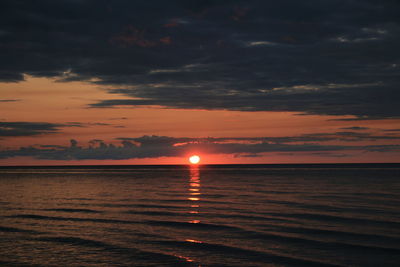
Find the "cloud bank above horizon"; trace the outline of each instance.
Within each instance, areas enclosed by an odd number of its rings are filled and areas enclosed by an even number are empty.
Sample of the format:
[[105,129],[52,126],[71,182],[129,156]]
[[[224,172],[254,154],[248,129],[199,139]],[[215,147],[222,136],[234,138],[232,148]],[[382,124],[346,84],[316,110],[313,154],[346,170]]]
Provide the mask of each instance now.
[[[291,153],[304,152],[327,157],[350,157],[345,152],[353,151],[364,152],[400,152],[400,145],[369,145],[351,144],[356,142],[382,140],[400,140],[400,135],[372,135],[367,133],[345,132],[330,133],[312,134],[296,136],[278,137],[232,138],[215,138],[211,137],[205,138],[197,138],[158,136],[124,137],[116,138],[119,143],[107,143],[99,139],[93,139],[85,146],[80,146],[77,140],[71,138],[69,146],[40,144],[16,149],[7,149],[0,151],[0,159],[16,157],[32,157],[37,159],[56,160],[112,160],[135,159],[167,157],[182,157],[193,150],[207,155],[218,154],[230,154],[236,157],[260,157],[267,153],[278,152]],[[320,142],[334,141],[348,142],[340,145],[324,144]]]

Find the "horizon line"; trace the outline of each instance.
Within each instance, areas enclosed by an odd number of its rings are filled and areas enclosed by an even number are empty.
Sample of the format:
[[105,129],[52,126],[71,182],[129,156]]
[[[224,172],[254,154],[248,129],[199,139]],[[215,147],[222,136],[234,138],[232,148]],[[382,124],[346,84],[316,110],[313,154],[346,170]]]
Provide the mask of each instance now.
[[114,164],[86,164],[56,165],[0,165],[0,168],[24,168],[35,167],[39,168],[43,167],[56,167],[54,168],[61,167],[130,167],[153,166],[161,166],[159,167],[165,166],[203,166],[331,166],[336,165],[351,166],[360,165],[364,166],[371,165],[377,166],[378,165],[399,165],[400,168],[400,162],[389,162],[381,163],[377,162],[371,163],[359,162],[361,163],[249,163],[221,164]]

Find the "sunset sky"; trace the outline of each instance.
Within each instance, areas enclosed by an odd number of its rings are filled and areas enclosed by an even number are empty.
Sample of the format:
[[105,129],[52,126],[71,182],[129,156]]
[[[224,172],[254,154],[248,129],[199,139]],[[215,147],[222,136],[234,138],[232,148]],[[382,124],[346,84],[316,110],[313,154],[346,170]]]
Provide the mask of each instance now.
[[400,162],[400,1],[334,0],[286,1],[247,1],[199,0],[154,1],[44,0],[40,1],[4,0],[0,2],[0,165],[121,164],[186,164],[190,155],[199,154],[204,164],[269,163],[311,163]]

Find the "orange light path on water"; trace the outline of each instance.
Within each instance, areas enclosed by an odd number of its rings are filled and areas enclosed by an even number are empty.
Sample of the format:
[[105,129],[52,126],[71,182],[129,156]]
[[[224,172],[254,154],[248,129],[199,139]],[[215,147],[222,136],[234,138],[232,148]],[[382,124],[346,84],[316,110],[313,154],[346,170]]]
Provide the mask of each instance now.
[[[200,158],[198,156],[193,156],[189,158],[190,162],[198,162],[196,163],[191,163],[193,164],[190,168],[190,176],[188,193],[189,195],[187,199],[191,202],[190,207],[189,214],[199,214],[198,208],[201,206],[199,204],[201,192],[200,191],[200,177],[199,166],[196,164],[199,162]],[[188,222],[191,223],[200,223],[200,219],[199,221],[198,218],[193,218],[193,219]],[[190,160],[194,157],[197,157],[199,158],[195,158],[195,160]]]

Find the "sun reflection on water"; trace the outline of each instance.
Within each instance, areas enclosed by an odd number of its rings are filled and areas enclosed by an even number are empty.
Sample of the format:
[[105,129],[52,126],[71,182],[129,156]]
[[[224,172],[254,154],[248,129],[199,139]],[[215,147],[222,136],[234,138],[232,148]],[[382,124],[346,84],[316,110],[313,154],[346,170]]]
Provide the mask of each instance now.
[[[189,212],[191,215],[199,213],[198,209],[200,206],[199,204],[201,192],[200,191],[200,175],[199,166],[197,165],[191,165],[190,168],[190,176],[188,193],[189,195],[187,199],[191,202]],[[200,223],[200,219],[199,221],[198,218],[191,218],[193,219],[188,222],[191,223]]]

